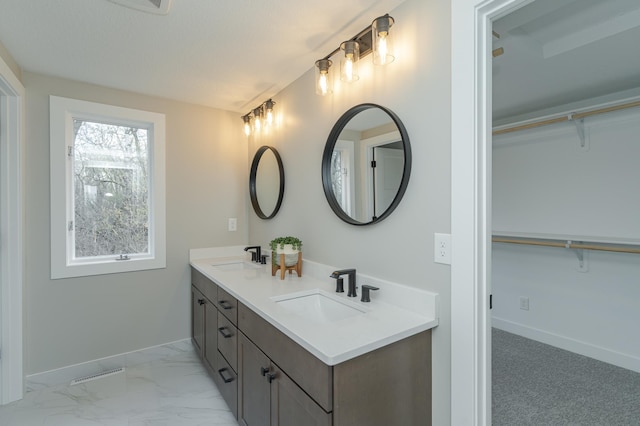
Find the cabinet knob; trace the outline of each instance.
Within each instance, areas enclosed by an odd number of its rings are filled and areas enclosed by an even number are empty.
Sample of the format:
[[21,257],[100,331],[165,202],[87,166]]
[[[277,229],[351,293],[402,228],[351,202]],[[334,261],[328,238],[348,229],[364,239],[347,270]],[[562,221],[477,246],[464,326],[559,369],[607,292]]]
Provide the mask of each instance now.
[[276,373],[270,373],[266,375],[268,382],[271,383],[274,379],[278,378],[276,376]]
[[204,305],[206,303],[204,299],[199,299],[197,300],[199,304],[200,305]]
[[269,373],[270,369],[269,367],[261,367],[261,375],[264,376],[268,373]]

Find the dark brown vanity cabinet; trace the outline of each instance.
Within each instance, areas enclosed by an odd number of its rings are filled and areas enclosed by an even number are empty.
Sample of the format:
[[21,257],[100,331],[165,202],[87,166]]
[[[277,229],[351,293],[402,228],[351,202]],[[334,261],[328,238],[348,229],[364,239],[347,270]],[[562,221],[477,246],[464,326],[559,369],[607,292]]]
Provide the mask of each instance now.
[[223,291],[222,298],[218,296],[219,287],[198,271],[192,267],[192,337],[195,348],[205,365],[209,369],[220,392],[234,414],[237,416],[237,329],[234,320],[233,324],[223,313],[233,318],[237,309],[237,300]]
[[[431,425],[431,330],[424,331],[333,366],[327,365],[249,308],[192,268],[193,341],[196,348],[209,367],[220,391],[242,426],[346,426]],[[198,301],[204,297],[204,306]]]
[[320,426],[332,426],[332,414],[326,412],[280,369],[254,344],[244,334],[240,333],[238,354],[239,360],[239,406],[238,419],[242,425],[251,426],[278,426],[291,425]]

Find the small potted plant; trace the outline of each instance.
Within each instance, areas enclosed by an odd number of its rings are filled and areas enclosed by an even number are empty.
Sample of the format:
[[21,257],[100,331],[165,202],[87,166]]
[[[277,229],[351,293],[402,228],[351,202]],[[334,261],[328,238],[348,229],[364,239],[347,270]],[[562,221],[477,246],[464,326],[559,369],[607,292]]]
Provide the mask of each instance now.
[[272,260],[275,265],[280,265],[280,254],[285,254],[285,266],[292,266],[297,264],[299,255],[298,254],[301,250],[302,246],[302,242],[299,238],[290,236],[278,237],[271,240],[270,245],[272,252]]

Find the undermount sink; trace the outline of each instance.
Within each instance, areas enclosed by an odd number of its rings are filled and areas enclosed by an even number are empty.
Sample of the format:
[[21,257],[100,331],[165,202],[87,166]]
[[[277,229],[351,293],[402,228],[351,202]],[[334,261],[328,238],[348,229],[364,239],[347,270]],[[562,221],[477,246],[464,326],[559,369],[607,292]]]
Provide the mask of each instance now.
[[258,269],[264,266],[260,264],[251,263],[246,261],[230,261],[223,263],[217,263],[212,265],[213,267],[218,269],[227,271],[238,270],[247,270]]
[[360,307],[356,303],[346,300],[340,298],[322,290],[317,289],[308,291],[294,293],[281,296],[270,297],[277,305],[290,312],[317,323],[327,323],[334,322],[364,314],[368,311],[365,307]]

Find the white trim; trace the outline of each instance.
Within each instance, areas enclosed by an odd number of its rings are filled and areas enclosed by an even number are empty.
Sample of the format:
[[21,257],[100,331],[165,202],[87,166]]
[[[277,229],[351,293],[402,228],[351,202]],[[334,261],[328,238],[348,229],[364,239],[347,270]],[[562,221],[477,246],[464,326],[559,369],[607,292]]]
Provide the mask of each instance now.
[[491,28],[491,19],[533,0],[451,0],[452,21],[452,109],[451,113],[452,163],[452,203],[451,208],[452,250],[451,291],[451,424],[456,425],[491,425],[491,367],[490,316],[488,305],[490,290],[490,263],[491,137]]
[[0,120],[2,124],[0,128],[0,196],[0,236],[1,240],[0,261],[0,346],[2,350],[2,358],[0,362],[0,405],[21,399],[23,395],[23,295],[23,234],[22,151],[24,144],[24,104],[25,90],[23,86],[4,61],[0,57]]
[[640,373],[640,357],[616,351],[579,340],[565,336],[504,319],[493,317],[492,320],[493,327],[533,340],[588,357]]
[[[165,118],[164,114],[150,112],[54,96],[50,96],[50,124],[51,222],[51,278],[53,279],[154,269],[166,267],[166,237],[165,180]],[[115,256],[105,256],[82,262],[72,260],[72,251],[67,224],[72,218],[73,194],[70,194],[71,165],[67,158],[67,142],[73,138],[73,119],[77,117],[123,125],[135,123],[149,130],[150,146],[150,184],[149,209],[151,213],[149,247],[149,253],[145,255],[132,255],[128,261],[117,261]]]
[[26,377],[26,391],[30,392],[69,383],[73,380],[81,377],[119,368],[130,368],[143,363],[152,362],[172,357],[179,354],[193,351],[192,338],[188,338],[172,342],[114,355],[33,374]]

